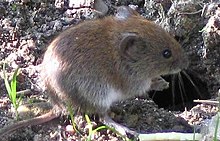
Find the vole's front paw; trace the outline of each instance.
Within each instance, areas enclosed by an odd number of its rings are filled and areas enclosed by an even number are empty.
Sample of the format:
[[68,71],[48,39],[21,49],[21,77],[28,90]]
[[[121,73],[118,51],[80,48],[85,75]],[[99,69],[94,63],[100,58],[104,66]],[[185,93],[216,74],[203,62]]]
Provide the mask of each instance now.
[[153,79],[152,78],[152,83],[150,89],[151,90],[161,91],[165,89],[169,88],[169,82],[165,81],[162,77],[157,77]]

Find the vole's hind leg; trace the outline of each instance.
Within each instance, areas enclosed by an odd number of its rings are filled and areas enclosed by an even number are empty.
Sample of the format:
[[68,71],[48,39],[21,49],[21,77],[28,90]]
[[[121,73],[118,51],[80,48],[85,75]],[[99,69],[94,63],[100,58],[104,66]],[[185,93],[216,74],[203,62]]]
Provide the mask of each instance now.
[[117,123],[114,121],[106,114],[105,116],[101,118],[101,122],[107,126],[110,126],[108,127],[113,128],[123,136],[127,136],[129,138],[134,138],[132,139],[136,140],[138,136],[138,133],[137,132],[130,129],[118,123]]

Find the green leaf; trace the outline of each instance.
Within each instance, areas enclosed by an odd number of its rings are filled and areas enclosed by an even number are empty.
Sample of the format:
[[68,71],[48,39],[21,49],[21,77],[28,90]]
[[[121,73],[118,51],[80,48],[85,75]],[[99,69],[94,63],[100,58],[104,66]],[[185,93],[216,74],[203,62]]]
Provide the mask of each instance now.
[[5,86],[10,99],[12,99],[11,94],[11,87],[10,87],[6,74],[5,63],[4,61],[3,68],[3,74]]
[[100,130],[104,129],[108,129],[108,127],[103,125],[104,126],[100,126],[93,130],[93,134],[94,133]]

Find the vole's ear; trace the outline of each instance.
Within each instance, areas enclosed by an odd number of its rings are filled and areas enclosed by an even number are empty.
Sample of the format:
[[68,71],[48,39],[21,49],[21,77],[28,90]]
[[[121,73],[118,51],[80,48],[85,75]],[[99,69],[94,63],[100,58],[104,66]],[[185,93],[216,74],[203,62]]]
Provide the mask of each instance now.
[[124,36],[123,37],[119,45],[120,49],[120,55],[124,58],[130,61],[135,62],[142,57],[142,55],[146,53],[147,50],[146,43],[142,37],[140,37],[135,33],[126,33],[122,35]]
[[125,20],[133,15],[139,15],[138,12],[137,12],[133,9],[127,6],[121,6],[117,8],[117,12],[115,16],[116,19],[119,20]]

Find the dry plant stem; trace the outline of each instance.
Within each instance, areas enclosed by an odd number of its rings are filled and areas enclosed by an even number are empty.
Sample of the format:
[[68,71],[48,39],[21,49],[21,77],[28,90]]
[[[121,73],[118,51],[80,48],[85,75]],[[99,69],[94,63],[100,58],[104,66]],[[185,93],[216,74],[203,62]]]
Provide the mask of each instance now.
[[193,100],[193,102],[201,103],[204,104],[208,104],[216,106],[220,103],[218,101],[206,100]]
[[22,127],[30,126],[31,124],[31,126],[41,124],[52,120],[53,119],[54,119],[60,116],[61,112],[58,111],[57,113],[56,110],[51,110],[51,111],[43,115],[30,119],[22,121],[20,121],[14,124],[8,126],[4,128],[0,129],[0,137],[1,137],[14,131]]
[[203,11],[203,9],[193,12],[188,12],[178,13],[181,15],[192,15],[197,14]]
[[19,91],[18,90],[17,95],[26,95],[31,93],[31,90],[29,89],[27,89],[25,90]]

